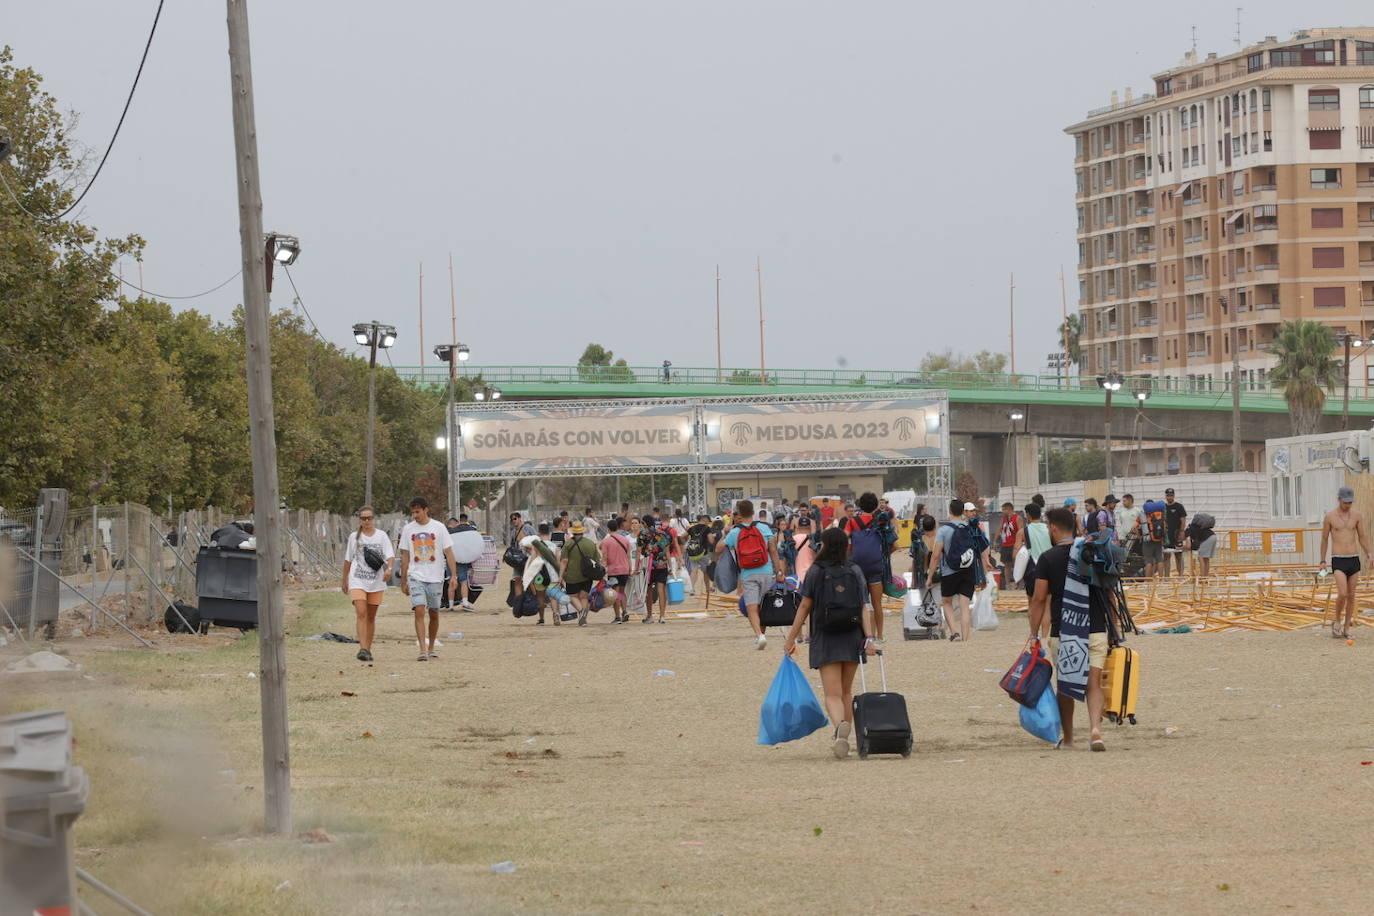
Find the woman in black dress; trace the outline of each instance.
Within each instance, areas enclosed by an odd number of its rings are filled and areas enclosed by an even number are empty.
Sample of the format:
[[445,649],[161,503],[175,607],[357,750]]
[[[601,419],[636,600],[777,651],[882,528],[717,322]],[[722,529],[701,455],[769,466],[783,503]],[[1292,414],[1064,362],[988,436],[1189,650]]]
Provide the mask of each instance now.
[[[837,758],[845,758],[849,752],[853,705],[852,688],[861,654],[875,655],[873,612],[864,573],[849,560],[849,537],[841,528],[830,528],[821,533],[819,551],[801,586],[802,601],[784,646],[784,652],[790,656],[795,653],[797,638],[804,623],[810,618],[809,667],[820,670],[826,710],[835,728],[832,740],[832,751]],[[835,632],[819,628],[811,612],[822,598],[827,574],[834,575],[837,571],[848,574],[853,592],[862,596],[863,606],[861,618],[852,629]]]

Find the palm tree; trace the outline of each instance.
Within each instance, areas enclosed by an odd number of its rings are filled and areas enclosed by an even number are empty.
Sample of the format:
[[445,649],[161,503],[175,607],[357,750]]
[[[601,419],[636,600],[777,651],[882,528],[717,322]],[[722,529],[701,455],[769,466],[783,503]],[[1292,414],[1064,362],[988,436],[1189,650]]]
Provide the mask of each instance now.
[[1059,327],[1059,332],[1061,340],[1061,348],[1067,355],[1070,362],[1076,365],[1081,363],[1082,355],[1080,340],[1082,329],[1082,320],[1080,314],[1075,313],[1068,316]]
[[1294,435],[1308,435],[1315,432],[1326,401],[1324,389],[1333,392],[1342,379],[1342,361],[1332,356],[1335,345],[1335,336],[1327,325],[1307,320],[1293,320],[1282,324],[1275,336],[1270,350],[1276,361],[1270,372],[1270,380],[1282,387],[1291,415]]

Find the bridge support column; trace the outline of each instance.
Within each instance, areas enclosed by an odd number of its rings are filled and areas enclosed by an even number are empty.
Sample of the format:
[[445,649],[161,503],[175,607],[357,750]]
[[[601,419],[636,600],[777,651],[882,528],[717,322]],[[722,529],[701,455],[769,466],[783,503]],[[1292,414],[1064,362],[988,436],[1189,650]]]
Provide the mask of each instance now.
[[1011,462],[1013,467],[1012,478],[1007,484],[1018,487],[1033,487],[1039,485],[1039,472],[1040,436],[1022,433],[1013,437],[1014,447]]

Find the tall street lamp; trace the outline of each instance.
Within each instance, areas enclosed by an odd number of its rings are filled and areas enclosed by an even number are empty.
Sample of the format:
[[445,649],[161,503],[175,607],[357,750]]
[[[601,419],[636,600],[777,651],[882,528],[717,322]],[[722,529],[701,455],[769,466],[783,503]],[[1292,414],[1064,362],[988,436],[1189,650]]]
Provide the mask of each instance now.
[[455,517],[459,514],[460,504],[458,472],[458,461],[456,409],[455,398],[457,363],[470,359],[470,349],[467,344],[456,343],[450,344],[441,344],[434,347],[433,352],[440,361],[448,363],[449,369],[448,404],[446,418],[447,456],[448,500],[450,516]]
[[300,253],[301,249],[299,238],[292,236],[270,232],[264,236],[266,292],[270,294],[272,290],[274,268],[276,264],[280,264],[284,267],[294,264]]
[[1348,417],[1350,378],[1350,368],[1352,360],[1352,347],[1362,347],[1365,341],[1357,335],[1353,335],[1346,333],[1340,333],[1337,340],[1344,345],[1343,374],[1343,396],[1342,429],[1348,429],[1349,425]]
[[1145,476],[1143,465],[1142,432],[1143,407],[1145,402],[1150,396],[1151,392],[1149,387],[1136,387],[1133,393],[1136,400],[1136,414],[1135,418],[1136,434],[1136,472],[1138,476]]
[[1111,450],[1112,446],[1111,427],[1111,405],[1113,393],[1121,389],[1123,383],[1123,379],[1119,372],[1111,371],[1107,375],[1097,377],[1097,384],[1105,391],[1104,426],[1104,455],[1105,463],[1104,474],[1110,488],[1112,478],[1112,461]]
[[383,324],[375,321],[355,324],[353,330],[357,344],[370,347],[366,468],[364,505],[372,505],[372,486],[374,470],[375,387],[375,374],[378,349],[388,349],[394,345],[397,337],[396,330],[393,326]]

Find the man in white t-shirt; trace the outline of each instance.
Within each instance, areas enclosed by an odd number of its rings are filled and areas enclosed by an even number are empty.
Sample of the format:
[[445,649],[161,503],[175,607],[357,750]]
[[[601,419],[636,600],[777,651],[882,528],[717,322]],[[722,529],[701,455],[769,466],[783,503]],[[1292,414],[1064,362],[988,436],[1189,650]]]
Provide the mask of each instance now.
[[[399,541],[401,589],[410,599],[415,616],[415,627],[420,650],[418,662],[438,657],[435,651],[439,621],[439,606],[443,591],[445,560],[448,568],[450,583],[450,602],[456,593],[458,581],[451,537],[445,525],[429,517],[427,500],[417,496],[409,504],[412,520],[403,527]],[[428,608],[428,650],[426,644],[425,612]]]

